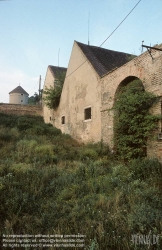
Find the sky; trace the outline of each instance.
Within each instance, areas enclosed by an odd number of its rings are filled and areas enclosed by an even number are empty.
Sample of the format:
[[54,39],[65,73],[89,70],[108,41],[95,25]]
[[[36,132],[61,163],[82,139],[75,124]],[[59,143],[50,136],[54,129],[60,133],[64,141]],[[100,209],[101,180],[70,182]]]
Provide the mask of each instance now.
[[102,46],[103,48],[138,55],[142,54],[141,46],[143,39],[145,45],[151,46],[162,43],[162,0],[128,0],[33,0],[0,0],[0,103],[9,103],[9,93],[20,84],[31,96],[36,92],[38,93],[40,74],[42,79],[41,86],[43,88],[45,78],[48,65],[67,67],[70,57],[74,40],[87,44],[88,42],[88,29],[89,31],[89,37],[90,45],[100,46],[105,40],[116,28],[139,1],[137,6],[122,24]]

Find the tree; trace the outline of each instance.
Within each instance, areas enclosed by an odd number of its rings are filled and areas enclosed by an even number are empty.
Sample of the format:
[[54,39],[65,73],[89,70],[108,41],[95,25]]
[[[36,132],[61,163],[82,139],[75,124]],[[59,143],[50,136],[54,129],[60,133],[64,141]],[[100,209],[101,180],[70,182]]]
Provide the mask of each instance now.
[[141,80],[134,80],[126,86],[121,89],[120,93],[116,102],[114,106],[115,112],[114,131],[115,133],[114,138],[114,142],[116,151],[120,158],[127,160],[134,158],[142,157],[146,156],[147,141],[152,131],[156,128],[159,117],[149,113],[149,110],[157,99],[157,97],[151,93],[145,92]]
[[29,97],[28,102],[30,104],[34,104],[35,105],[39,103],[42,98],[42,92],[43,90],[40,91],[40,96],[35,92],[33,96]]
[[60,99],[64,82],[65,78],[65,72],[59,72],[56,74],[56,78],[54,82],[54,86],[46,87],[44,91],[43,92],[43,99],[47,107],[51,109],[57,109],[59,105],[60,101]]

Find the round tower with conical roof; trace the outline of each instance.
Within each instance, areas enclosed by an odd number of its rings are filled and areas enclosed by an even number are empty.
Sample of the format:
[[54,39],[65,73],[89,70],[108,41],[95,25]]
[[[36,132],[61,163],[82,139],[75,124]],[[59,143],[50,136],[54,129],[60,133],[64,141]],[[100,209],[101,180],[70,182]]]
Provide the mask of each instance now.
[[28,97],[29,95],[20,85],[14,89],[10,92],[9,93],[9,103],[12,104],[20,104],[27,105],[28,103]]

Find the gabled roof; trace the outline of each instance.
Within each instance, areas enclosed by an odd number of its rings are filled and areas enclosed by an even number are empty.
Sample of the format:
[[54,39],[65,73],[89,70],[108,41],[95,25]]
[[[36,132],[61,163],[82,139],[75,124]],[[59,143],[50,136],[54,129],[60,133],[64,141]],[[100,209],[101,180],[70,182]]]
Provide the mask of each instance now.
[[92,65],[93,67],[100,77],[101,77],[107,73],[123,65],[129,61],[129,59],[132,55],[127,53],[119,52],[106,49],[99,47],[88,45],[81,43],[76,41],[76,42],[89,61]]
[[57,74],[64,73],[65,72],[66,74],[67,68],[55,66],[49,65],[48,67],[50,70],[53,76],[57,76]]
[[10,92],[9,93],[9,94],[13,93],[17,93],[29,95],[21,86],[19,86],[17,87]]

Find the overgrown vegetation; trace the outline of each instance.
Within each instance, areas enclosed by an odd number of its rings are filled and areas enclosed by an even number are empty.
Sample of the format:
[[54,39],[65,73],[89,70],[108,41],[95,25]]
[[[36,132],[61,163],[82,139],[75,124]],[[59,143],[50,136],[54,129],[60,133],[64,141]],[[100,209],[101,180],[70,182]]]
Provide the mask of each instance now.
[[30,105],[34,105],[39,104],[42,99],[42,94],[43,90],[40,90],[40,96],[39,94],[35,92],[34,95],[29,97],[28,100],[28,104]]
[[[150,231],[156,235],[161,234],[162,230],[162,184],[161,180],[162,176],[162,165],[155,159],[132,160],[126,164],[116,161],[115,157],[110,153],[109,148],[101,143],[84,145],[80,145],[68,135],[61,134],[61,131],[53,127],[49,124],[44,124],[42,117],[35,117],[25,116],[19,117],[10,115],[0,114],[0,219],[0,228],[1,234],[66,234],[71,235],[80,233],[86,235],[85,250],[129,250],[140,249],[144,250],[148,249],[148,244],[136,245],[131,242],[132,235],[137,234],[148,235]],[[159,238],[158,244],[150,246],[150,250],[154,249],[158,250],[162,249],[162,240]],[[81,248],[59,248],[62,249],[83,249]],[[43,250],[53,248],[41,248]],[[32,250],[34,248],[25,248]]]
[[65,78],[65,72],[59,72],[56,76],[55,83],[54,81],[54,86],[46,87],[44,91],[43,92],[43,99],[47,107],[49,107],[51,109],[57,109],[60,102],[60,99]]
[[145,91],[142,84],[140,80],[134,80],[120,90],[120,93],[118,94],[118,98],[115,103],[114,108],[116,112],[115,121],[115,126],[114,130],[115,134],[115,142],[117,154],[119,155],[120,159],[129,160],[133,158],[144,157],[146,156],[146,147],[147,141],[151,134],[153,130],[157,127],[157,123],[160,117],[149,113],[149,110],[157,99],[156,96],[151,93]]

